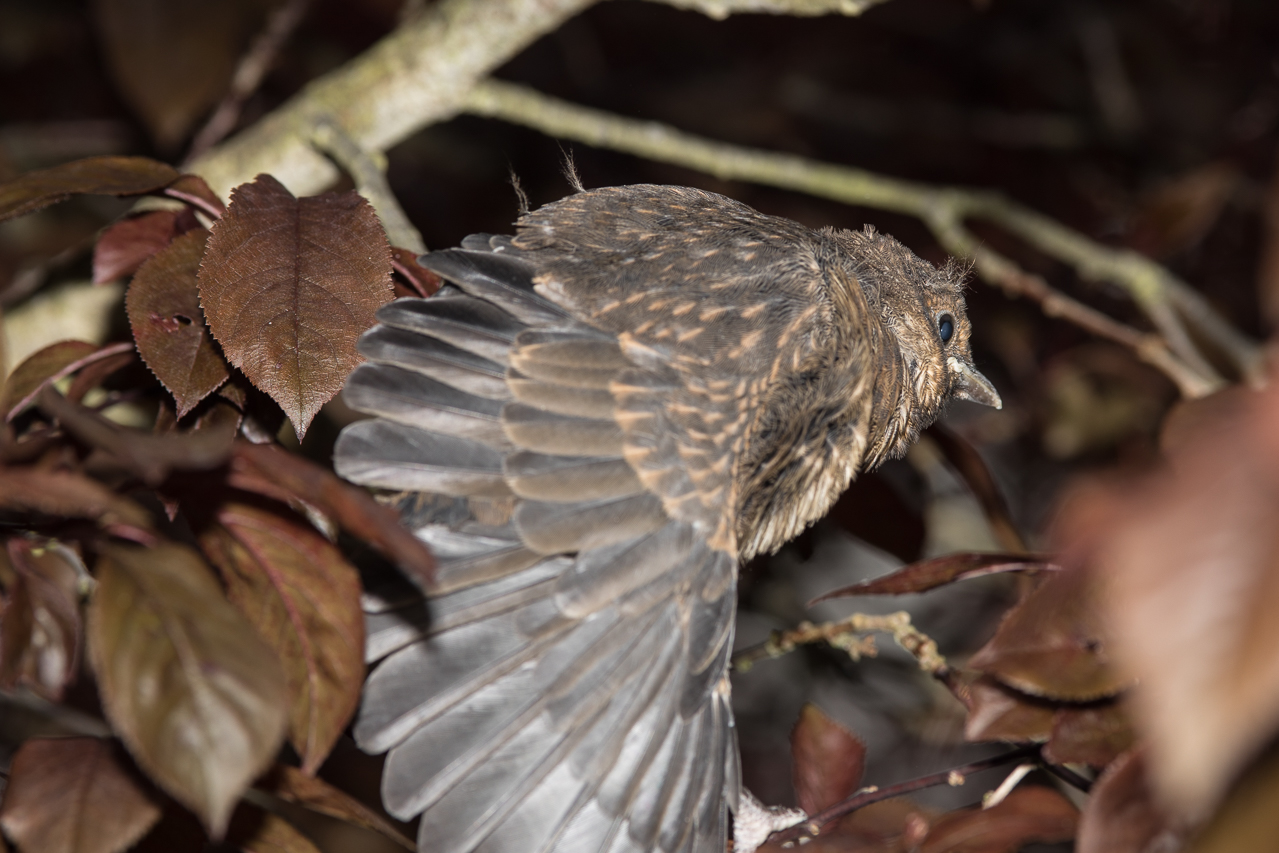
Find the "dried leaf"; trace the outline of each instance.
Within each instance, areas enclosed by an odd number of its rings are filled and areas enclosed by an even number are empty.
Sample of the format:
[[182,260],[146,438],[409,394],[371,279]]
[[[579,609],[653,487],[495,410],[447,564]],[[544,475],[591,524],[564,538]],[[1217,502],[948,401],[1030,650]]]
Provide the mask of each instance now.
[[1133,248],[1153,257],[1160,258],[1190,249],[1204,238],[1219,219],[1226,205],[1239,186],[1241,175],[1237,167],[1228,162],[1218,161],[1201,166],[1170,181],[1149,195],[1134,215],[1127,242]]
[[139,195],[161,189],[178,178],[179,172],[171,166],[145,157],[104,156],[84,159],[26,174],[0,185],[0,221],[27,214],[79,194],[93,194],[123,196]]
[[827,513],[827,519],[858,538],[897,557],[905,563],[915,562],[921,554],[927,532],[920,506],[914,506],[900,495],[897,489],[876,472],[868,472],[858,476]]
[[399,247],[392,247],[392,263],[394,271],[402,277],[411,287],[414,294],[420,297],[429,297],[439,290],[443,282],[438,275],[417,264],[418,253]]
[[0,508],[22,512],[34,512],[50,516],[94,519],[102,526],[121,523],[142,528],[151,527],[151,519],[148,513],[134,502],[117,494],[96,481],[74,472],[0,467]]
[[9,422],[34,401],[35,394],[46,382],[54,381],[74,371],[83,359],[98,351],[99,347],[89,342],[68,340],[52,344],[31,355],[15,368],[4,384],[0,399],[0,414]]
[[[105,347],[93,356],[84,360],[83,364],[78,368],[66,394],[67,400],[80,403],[90,390],[100,387],[105,380],[117,372],[139,361],[135,348],[128,344],[116,344]],[[106,352],[118,348],[120,351]]]
[[998,573],[1056,571],[1056,565],[1044,559],[1021,553],[990,553],[960,552],[910,564],[889,574],[828,592],[811,601],[809,605],[835,598],[879,594],[903,594],[924,592],[954,582]]
[[991,808],[951,812],[935,819],[920,849],[920,853],[1015,853],[1027,844],[1064,842],[1074,838],[1080,813],[1064,796],[1046,787],[1028,785],[1016,789],[1004,800]]
[[214,345],[204,321],[196,280],[208,233],[201,228],[178,237],[170,245],[143,264],[134,278],[127,293],[126,308],[139,352],[147,365],[176,400],[178,418],[184,417],[203,399],[223,384],[229,376],[228,366]]
[[230,484],[237,488],[275,498],[284,502],[301,502],[317,508],[344,530],[376,547],[425,589],[433,579],[435,564],[430,551],[400,524],[398,516],[393,510],[375,501],[365,490],[355,487],[298,454],[289,453],[274,445],[260,445],[238,442],[234,449]]
[[233,190],[231,207],[213,228],[199,276],[200,298],[210,327],[229,360],[285,410],[300,438],[322,406],[339,391],[349,372],[361,361],[355,347],[357,337],[374,323],[374,311],[392,297],[390,252],[382,227],[371,207],[355,192],[296,199],[274,178],[264,175]]
[[304,772],[315,773],[356,710],[364,675],[363,652],[364,633],[359,576],[336,548],[300,519],[233,502],[217,509],[214,522],[199,535],[206,555],[218,566],[227,585],[228,596],[283,662],[290,698],[290,740],[302,758]]
[[[1279,811],[1274,807],[1279,800],[1279,752],[1272,747],[1265,756],[1246,771],[1233,787],[1208,824],[1195,834],[1194,841],[1188,848],[1193,853],[1238,853],[1242,851],[1259,851],[1272,849],[1279,834]],[[1158,849],[1157,853],[1170,848],[1166,845]]]
[[1171,853],[1181,848],[1180,840],[1185,833],[1170,822],[1157,805],[1147,782],[1145,757],[1142,750],[1132,750],[1119,757],[1106,768],[1093,787],[1080,820],[1076,853]]
[[228,842],[233,843],[246,853],[322,853],[319,849],[303,834],[280,816],[243,803],[236,811],[228,830]]
[[793,780],[799,806],[809,815],[815,814],[850,796],[856,789],[862,777],[866,750],[865,743],[829,717],[815,705],[808,703],[801,709],[800,718],[791,734]]
[[1005,549],[1015,552],[1024,552],[1027,546],[1013,521],[1005,497],[981,455],[971,443],[953,431],[940,424],[935,424],[927,429],[927,435],[932,438],[947,461],[964,480],[980,504],[996,540]]
[[1054,714],[1051,737],[1043,752],[1045,758],[1056,764],[1078,763],[1104,768],[1119,755],[1132,747],[1135,737],[1130,720],[1119,702],[1110,702],[1083,708],[1063,707]]
[[162,210],[144,213],[121,220],[104,231],[95,245],[93,259],[93,280],[97,285],[133,274],[149,258],[168,246],[174,238],[197,227],[198,223],[190,209],[178,211]]
[[96,19],[109,66],[126,101],[141,116],[162,150],[172,148],[188,133],[192,126],[225,92],[248,33],[256,29],[258,19],[251,4],[238,2],[200,2],[196,0],[95,0]]
[[0,826],[23,850],[42,853],[116,853],[127,848],[144,835],[160,818],[161,809],[128,769],[122,765],[112,741],[79,737],[26,740],[14,755],[0,817]]
[[107,546],[97,564],[98,585],[88,613],[89,650],[107,716],[139,764],[161,787],[198,815],[213,835],[220,836],[240,794],[274,759],[286,727],[288,702],[283,673],[275,656],[236,608],[229,604],[198,554],[184,545],[164,544],[149,549],[127,546]]
[[972,684],[967,693],[968,714],[965,726],[965,738],[972,742],[995,741],[1030,742],[1046,740],[1051,732],[1055,710],[1050,704],[1019,693],[986,676]]
[[15,576],[7,595],[0,627],[0,685],[8,690],[22,683],[39,695],[52,701],[59,701],[65,686],[74,679],[79,664],[81,629],[79,602],[80,571],[76,555],[64,546],[49,541],[38,546],[33,540],[13,538],[7,541],[7,555]]
[[1110,665],[1095,594],[1085,573],[1080,571],[1064,571],[1052,574],[1023,601],[1008,612],[993,638],[969,660],[969,666],[1025,693],[1066,701],[1090,701],[1115,695],[1130,682]]
[[225,210],[225,206],[220,198],[211,189],[202,177],[191,174],[184,174],[165,188],[164,195],[174,198],[201,210],[213,219],[218,219]]
[[277,765],[258,786],[280,798],[308,809],[376,832],[390,839],[409,851],[416,851],[416,844],[397,829],[386,819],[348,794],[319,779],[287,765]]

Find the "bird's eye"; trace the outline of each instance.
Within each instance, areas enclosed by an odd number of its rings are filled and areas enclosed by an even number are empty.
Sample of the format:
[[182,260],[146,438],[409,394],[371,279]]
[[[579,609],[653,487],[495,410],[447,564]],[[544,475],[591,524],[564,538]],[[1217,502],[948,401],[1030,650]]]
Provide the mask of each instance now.
[[938,318],[938,329],[941,340],[943,344],[948,343],[954,333],[954,321],[952,315],[945,313]]

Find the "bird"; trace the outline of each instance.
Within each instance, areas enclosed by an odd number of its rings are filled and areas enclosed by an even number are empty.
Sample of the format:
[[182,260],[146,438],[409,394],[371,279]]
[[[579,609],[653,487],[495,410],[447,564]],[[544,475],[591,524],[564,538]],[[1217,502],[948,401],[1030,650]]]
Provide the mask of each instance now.
[[[401,298],[382,307],[358,345],[365,361],[348,377],[343,399],[368,417],[346,427],[335,444],[334,467],[345,479],[379,490],[438,559],[433,588],[424,593],[403,580],[369,585],[364,595],[369,675],[353,733],[361,749],[386,756],[382,782],[384,808],[401,820],[420,816],[418,849],[435,853],[721,853],[752,800],[743,794],[728,675],[740,563],[781,546],[823,515],[856,475],[902,454],[952,398],[1001,407],[997,390],[973,365],[960,264],[936,267],[877,230],[815,230],[711,192],[677,186],[635,185],[583,190],[520,216],[513,236],[471,235],[457,248],[428,252],[418,261],[445,283],[429,298]],[[738,835],[738,853],[759,843]]]

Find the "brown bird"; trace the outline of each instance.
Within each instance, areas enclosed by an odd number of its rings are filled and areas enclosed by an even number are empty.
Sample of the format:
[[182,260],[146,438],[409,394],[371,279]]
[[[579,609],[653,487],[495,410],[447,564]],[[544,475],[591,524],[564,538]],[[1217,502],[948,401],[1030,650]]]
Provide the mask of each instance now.
[[344,394],[350,406],[376,416],[347,427],[336,446],[336,470],[355,482],[399,492],[404,521],[438,556],[437,585],[426,599],[403,588],[367,593],[368,657],[381,662],[368,679],[355,737],[367,752],[388,752],[381,791],[388,811],[404,820],[420,814],[419,850],[435,853],[724,852],[730,809],[740,815],[742,797],[728,675],[739,561],[777,548],[824,514],[857,473],[901,454],[952,397],[1000,406],[997,391],[972,365],[962,285],[953,265],[938,270],[885,234],[807,228],[712,193],[686,188],[642,185],[584,191],[521,217],[515,237],[478,235],[420,260],[449,283],[430,299],[402,299],[384,307],[360,346],[369,362],[352,373]]

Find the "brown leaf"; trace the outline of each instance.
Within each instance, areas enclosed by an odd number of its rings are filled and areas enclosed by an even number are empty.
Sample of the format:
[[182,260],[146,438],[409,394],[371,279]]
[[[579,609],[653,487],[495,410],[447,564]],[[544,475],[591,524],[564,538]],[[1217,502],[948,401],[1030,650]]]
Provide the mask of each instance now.
[[221,835],[234,805],[248,784],[274,760],[286,728],[288,701],[283,673],[276,657],[236,608],[227,602],[212,575],[195,551],[179,544],[163,544],[150,549],[115,545],[104,549],[97,565],[98,584],[88,612],[89,652],[108,719],[146,773],[176,799],[197,814],[215,837]]
[[971,742],[994,741],[1029,742],[1046,740],[1051,732],[1054,716],[1054,707],[1043,701],[1026,696],[987,677],[982,677],[972,684],[967,693],[968,714],[965,726],[965,738]]
[[1236,775],[1275,734],[1279,719],[1279,621],[1273,617],[1279,600],[1279,450],[1274,424],[1279,423],[1279,392],[1273,384],[1265,392],[1251,392],[1243,406],[1224,396],[1222,418],[1205,417],[1172,445],[1169,469],[1135,485],[1092,488],[1068,501],[1061,515],[1060,537],[1070,545],[1070,559],[1085,563],[1102,584],[1102,602],[1118,663],[1139,681],[1129,704],[1137,730],[1148,743],[1152,784],[1172,812],[1195,818],[1205,816]]
[[225,92],[248,33],[255,30],[260,19],[249,2],[200,2],[196,0],[95,0],[96,18],[108,64],[127,103],[140,114],[161,149],[171,149],[188,133],[192,126]]
[[1162,258],[1191,248],[1205,237],[1219,219],[1226,205],[1239,186],[1241,174],[1232,163],[1217,161],[1197,168],[1177,177],[1150,194],[1136,212],[1129,230],[1128,244],[1135,249],[1156,258]]
[[219,422],[220,429],[158,435],[119,425],[95,412],[65,399],[47,385],[39,395],[39,404],[42,411],[59,422],[63,429],[80,441],[100,452],[97,458],[90,457],[85,466],[93,463],[95,467],[127,471],[152,486],[161,483],[171,470],[205,470],[222,464],[230,453],[235,434],[234,421]]
[[36,738],[25,741],[13,757],[0,820],[5,832],[25,851],[44,853],[116,853],[131,846],[159,820],[161,809],[121,761],[112,742],[95,738]]
[[1075,837],[1079,816],[1077,809],[1059,793],[1046,787],[1027,785],[1016,789],[1004,800],[991,808],[951,812],[935,819],[920,849],[920,853],[1014,853],[1031,842],[1052,843],[1068,841]]
[[31,355],[15,368],[3,385],[3,391],[0,395],[0,414],[9,422],[34,401],[35,394],[46,382],[55,381],[75,371],[85,358],[97,352],[99,348],[94,344],[82,341],[68,340],[52,344]]
[[287,765],[278,765],[258,784],[261,788],[282,799],[314,811],[376,832],[388,838],[407,850],[416,852],[416,844],[405,836],[386,819],[354,798],[324,781]]
[[93,356],[84,360],[84,364],[79,367],[66,393],[66,399],[80,403],[90,390],[101,386],[108,377],[138,361],[137,349],[127,343],[106,346]]
[[148,513],[134,502],[117,494],[96,481],[82,475],[68,471],[50,471],[37,469],[0,467],[0,508],[22,512],[34,512],[46,515],[93,519],[103,526],[120,523],[143,528],[151,527],[151,519]]
[[126,308],[139,352],[147,365],[176,400],[178,418],[184,417],[203,399],[223,384],[229,376],[229,368],[209,335],[200,306],[197,278],[208,232],[199,229],[175,238],[170,245],[143,264],[127,291]]
[[954,582],[998,573],[1056,571],[1057,565],[1028,554],[959,552],[910,564],[889,574],[828,592],[809,602],[809,606],[830,599],[862,595],[885,594],[903,594],[924,592]]
[[231,207],[213,229],[199,275],[201,301],[208,323],[229,360],[285,410],[300,438],[322,406],[339,391],[348,373],[361,361],[355,347],[357,337],[374,323],[374,311],[392,297],[390,251],[381,225],[369,204],[354,192],[296,199],[273,177],[264,175],[233,190]]
[[1130,682],[1110,666],[1095,592],[1083,571],[1063,571],[1049,575],[1041,585],[1007,613],[993,638],[969,660],[969,666],[1023,692],[1054,699],[1081,702],[1115,695]]
[[0,221],[27,214],[79,194],[93,194],[123,196],[139,195],[163,188],[180,175],[172,166],[144,157],[103,156],[84,159],[26,174],[0,185]]
[[355,487],[300,455],[287,452],[277,446],[237,442],[234,448],[230,484],[237,488],[275,498],[284,502],[302,502],[317,508],[347,532],[373,545],[424,588],[428,587],[434,576],[434,560],[429,550],[400,524],[398,514],[374,500],[365,490]]
[[850,796],[856,789],[862,777],[866,748],[864,742],[829,717],[815,705],[809,703],[802,707],[799,720],[791,734],[793,780],[799,806],[809,815],[815,814]]
[[1044,757],[1054,764],[1076,763],[1104,767],[1133,745],[1135,736],[1127,715],[1118,701],[1083,708],[1063,707],[1054,715],[1050,740],[1043,750]]
[[1171,853],[1182,847],[1178,841],[1184,834],[1168,820],[1157,805],[1147,781],[1144,751],[1138,749],[1127,752],[1110,764],[1094,784],[1080,820],[1076,853]]
[[194,214],[188,209],[178,211],[162,210],[144,213],[121,220],[104,231],[95,244],[93,258],[93,281],[98,285],[133,274],[146,260],[166,247],[179,235],[198,227]]
[[973,445],[953,431],[940,424],[934,424],[926,432],[932,438],[947,461],[964,480],[980,504],[996,540],[1005,549],[1015,552],[1024,552],[1027,546],[1013,521],[1003,493],[984,460]]
[[225,206],[220,198],[211,189],[202,177],[191,174],[184,174],[165,188],[164,195],[174,198],[201,210],[213,219],[218,219],[225,210]]
[[238,607],[283,663],[290,696],[290,739],[303,761],[304,772],[314,773],[327,756],[357,707],[364,674],[363,655],[364,626],[360,605],[361,587],[357,573],[334,546],[301,519],[233,502],[217,509],[214,522],[200,534],[201,546],[227,582],[228,598]]
[[52,701],[60,701],[64,687],[75,677],[79,663],[81,632],[79,601],[80,570],[77,556],[63,545],[49,541],[38,544],[34,540],[13,538],[6,543],[6,555],[14,574],[13,585],[8,591],[0,627],[0,686],[10,689],[19,684],[26,685],[39,695]]
[[227,840],[246,853],[322,853],[311,841],[282,817],[247,804],[242,804],[236,811],[227,832]]
[[429,297],[439,290],[443,282],[438,275],[417,264],[418,253],[399,247],[392,247],[392,264],[394,271],[402,277],[411,287],[415,295],[422,297]]
[[[1279,810],[1274,806],[1279,800],[1279,751],[1272,747],[1264,756],[1245,772],[1232,788],[1211,820],[1195,834],[1193,844],[1187,848],[1194,853],[1236,853],[1240,851],[1259,851],[1273,849],[1279,834]],[[1166,846],[1159,848],[1158,853],[1162,853]]]

